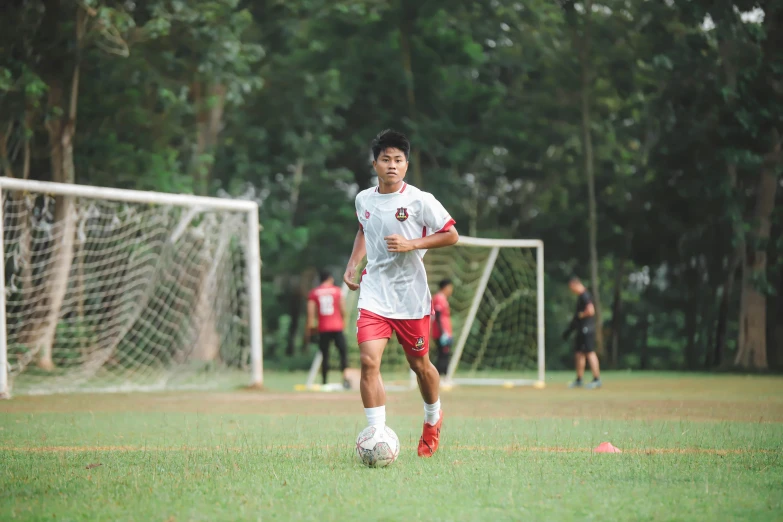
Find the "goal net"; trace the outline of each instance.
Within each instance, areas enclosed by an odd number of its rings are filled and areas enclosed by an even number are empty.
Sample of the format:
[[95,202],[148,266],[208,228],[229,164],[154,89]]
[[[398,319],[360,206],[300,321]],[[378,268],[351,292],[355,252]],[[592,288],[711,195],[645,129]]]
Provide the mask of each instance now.
[[15,393],[46,393],[70,391],[120,391],[213,386],[243,376],[257,386],[262,383],[258,205],[254,202],[92,187],[2,178],[1,265],[6,275],[0,284],[5,298],[0,300],[0,394],[8,396],[12,383]]
[[[448,278],[454,283],[454,293],[449,299],[454,338],[448,372],[443,381],[447,385],[474,385],[543,386],[545,369],[544,347],[543,242],[536,240],[508,240],[462,237],[454,247],[429,250],[424,258],[431,294],[437,293],[439,281]],[[392,383],[405,388],[415,387],[415,381],[407,380],[407,363],[402,350],[393,335],[384,353],[382,367],[385,383],[387,374],[394,376]],[[358,292],[349,292],[345,286],[349,316],[346,325],[346,336],[349,346],[349,364],[358,367],[359,361],[356,331]],[[315,356],[306,387],[318,388],[317,377],[322,358],[320,352]],[[338,367],[337,351],[333,348],[330,352],[330,368]],[[430,355],[434,363],[437,357],[435,342],[430,340]]]

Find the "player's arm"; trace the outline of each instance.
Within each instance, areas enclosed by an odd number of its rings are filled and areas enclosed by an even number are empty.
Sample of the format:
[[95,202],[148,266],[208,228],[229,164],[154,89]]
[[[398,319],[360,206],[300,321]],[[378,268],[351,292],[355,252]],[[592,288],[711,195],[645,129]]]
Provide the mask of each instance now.
[[562,336],[563,339],[566,340],[570,337],[571,334],[577,327],[578,320],[576,314],[572,317],[572,318],[567,328],[563,331]]
[[358,290],[359,284],[355,282],[357,267],[366,254],[366,244],[364,230],[360,228],[356,236],[351,254],[343,280],[345,282],[349,289],[353,291]]
[[458,242],[459,235],[454,226],[455,222],[440,202],[428,193],[423,193],[421,200],[421,213],[420,220],[425,230],[438,231],[433,234],[409,240],[398,234],[384,237],[389,251],[401,253],[419,249],[432,249],[450,246]]
[[595,308],[593,303],[592,302],[588,302],[587,306],[583,312],[579,312],[578,317],[581,319],[588,317],[591,317],[595,315]]
[[314,300],[308,298],[307,307],[307,319],[305,328],[304,339],[304,344],[305,348],[309,345],[311,333],[315,330],[317,326],[316,319],[317,312],[316,308],[316,304]]
[[452,341],[452,337],[449,333],[445,331],[441,317],[442,317],[441,311],[436,310],[435,315],[435,319],[438,326],[440,332],[440,336],[438,340],[442,346],[450,346]]
[[441,319],[441,311],[436,309],[435,314],[435,320],[438,327],[438,332],[439,330],[442,334],[444,332],[443,325]]
[[342,294],[342,292],[341,291],[340,298],[340,312],[343,319],[344,321],[347,317],[347,307],[345,298]]
[[316,317],[317,313],[317,309],[315,301],[311,300],[308,300],[307,307],[307,328],[311,330],[317,327]]
[[398,234],[391,235],[384,238],[387,244],[389,252],[406,252],[419,249],[432,249],[445,247],[453,245],[459,241],[459,235],[454,226],[452,226],[447,230],[425,237],[409,240]]

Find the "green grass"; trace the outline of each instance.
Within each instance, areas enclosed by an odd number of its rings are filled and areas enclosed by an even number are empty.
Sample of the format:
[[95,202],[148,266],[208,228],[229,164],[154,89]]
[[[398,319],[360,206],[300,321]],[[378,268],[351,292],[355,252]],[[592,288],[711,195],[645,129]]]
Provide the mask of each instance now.
[[[421,429],[421,403],[415,392],[389,395],[389,424],[402,439],[400,460],[387,469],[364,469],[353,457],[352,442],[364,424],[360,400],[356,393],[313,394],[289,392],[302,375],[273,375],[265,392],[236,391],[18,397],[0,404],[0,520],[136,520],[140,521],[231,520],[710,520],[783,520],[783,378],[619,373],[605,375],[605,388],[596,392],[563,389],[567,375],[550,375],[547,390],[463,388],[442,394],[446,414],[441,450],[432,460],[417,459],[414,449]],[[590,449],[607,440],[625,451],[618,455],[591,454]]]

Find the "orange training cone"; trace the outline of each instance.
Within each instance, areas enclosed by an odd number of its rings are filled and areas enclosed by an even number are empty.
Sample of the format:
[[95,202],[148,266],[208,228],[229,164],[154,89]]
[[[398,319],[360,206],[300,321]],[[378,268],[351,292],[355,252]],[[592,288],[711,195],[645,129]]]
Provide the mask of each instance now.
[[620,449],[614,446],[609,442],[603,442],[592,451],[595,453],[623,453]]

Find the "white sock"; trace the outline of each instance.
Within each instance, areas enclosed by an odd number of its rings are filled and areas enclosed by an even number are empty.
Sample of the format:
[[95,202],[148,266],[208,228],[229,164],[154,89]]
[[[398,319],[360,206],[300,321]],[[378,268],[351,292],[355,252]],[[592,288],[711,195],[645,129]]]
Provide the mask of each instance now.
[[424,403],[425,422],[431,425],[435,425],[438,421],[440,417],[441,403],[439,398],[434,404],[430,404]]
[[380,425],[382,426],[386,424],[386,411],[385,406],[381,406],[372,408],[366,408],[364,409],[367,420],[369,426],[373,426]]

